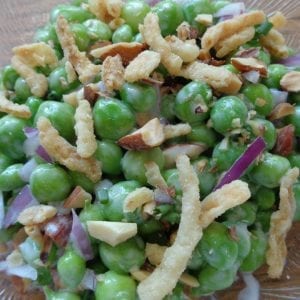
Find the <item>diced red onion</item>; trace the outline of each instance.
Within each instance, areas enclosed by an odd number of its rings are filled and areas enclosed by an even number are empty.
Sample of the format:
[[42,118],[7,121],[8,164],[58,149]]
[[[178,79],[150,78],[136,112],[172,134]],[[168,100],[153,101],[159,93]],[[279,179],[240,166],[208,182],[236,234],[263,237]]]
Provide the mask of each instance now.
[[145,2],[150,6],[154,6],[162,0],[146,0]]
[[6,272],[9,275],[14,275],[22,278],[29,279],[33,281],[35,281],[37,278],[38,274],[36,269],[29,265],[20,265],[22,266],[12,267],[7,267]]
[[173,204],[174,202],[173,198],[165,191],[161,189],[155,189],[154,194],[154,198],[156,203],[161,204]]
[[4,224],[5,213],[5,209],[4,202],[3,194],[0,190],[0,229],[2,229]]
[[231,19],[235,16],[231,15],[225,15],[227,16],[223,16],[219,18],[218,23],[226,21]]
[[236,16],[241,14],[245,12],[246,8],[245,9],[245,4],[242,2],[239,2],[235,3],[231,3],[227,5],[222,8],[216,13],[213,15],[218,18],[228,16]]
[[214,189],[215,190],[216,190],[222,187],[222,186],[240,178],[244,173],[247,169],[255,160],[265,149],[266,148],[266,144],[263,138],[262,137],[258,137],[249,145],[245,151],[234,163],[221,179]]
[[13,201],[9,207],[4,219],[4,227],[7,228],[11,225],[15,224],[19,215],[25,208],[33,206],[39,204],[35,198],[33,196],[29,187],[29,185],[26,185],[20,192]]
[[82,288],[95,291],[97,283],[97,279],[94,271],[90,269],[86,269],[85,275],[84,276],[80,284],[82,287]]
[[40,144],[39,138],[38,133],[37,135],[33,135],[27,138],[24,143],[23,146],[23,150],[27,157],[31,157],[36,154],[35,153]]
[[39,133],[37,128],[27,127],[26,126],[23,130],[25,135],[27,138],[31,138],[39,135],[37,134]]
[[86,260],[90,260],[94,258],[93,252],[89,238],[80,221],[74,209],[72,209],[72,213],[73,219],[71,232],[70,237],[71,240],[75,246]]
[[297,54],[293,56],[291,56],[285,59],[280,60],[279,63],[284,65],[288,67],[295,67],[300,66],[300,53],[298,54]]
[[273,107],[274,107],[281,103],[287,102],[288,94],[289,93],[285,91],[281,91],[276,89],[270,89],[271,95],[272,93],[273,101]]
[[252,83],[253,83],[257,84],[260,78],[260,73],[257,71],[248,71],[250,72],[246,72],[242,73],[242,76],[248,81]]
[[252,273],[242,273],[242,276],[244,281],[246,285],[246,287],[240,292],[238,296],[238,300],[259,300],[260,298],[259,294],[260,288],[259,282],[257,280],[253,275]]
[[113,185],[113,184],[110,180],[106,179],[103,180],[102,180],[95,186],[95,190],[98,189],[102,189],[106,190],[110,189]]
[[19,170],[19,174],[21,178],[24,182],[29,182],[30,177],[33,171],[36,167],[38,165],[35,160],[36,159],[32,158]]
[[52,163],[53,161],[49,155],[46,151],[43,146],[39,145],[35,151],[35,153],[39,156],[44,160],[49,163]]

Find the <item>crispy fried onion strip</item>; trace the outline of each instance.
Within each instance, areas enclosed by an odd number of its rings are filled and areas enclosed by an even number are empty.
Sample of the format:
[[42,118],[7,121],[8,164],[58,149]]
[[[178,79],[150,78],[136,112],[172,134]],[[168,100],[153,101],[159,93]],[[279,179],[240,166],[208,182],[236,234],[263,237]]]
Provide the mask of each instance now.
[[148,13],[144,20],[144,25],[140,25],[139,30],[143,37],[145,42],[149,45],[151,49],[159,53],[160,53],[162,63],[166,68],[171,75],[175,75],[179,74],[183,62],[181,58],[177,55],[172,52],[171,47],[166,40],[162,37],[161,32],[159,25],[159,19],[157,15],[153,13]]
[[145,175],[147,179],[148,184],[156,188],[158,188],[167,191],[169,188],[166,182],[162,176],[158,165],[153,161],[151,161],[144,164],[146,170]]
[[266,259],[268,266],[269,264],[268,274],[270,278],[279,278],[282,274],[284,267],[287,254],[287,250],[285,240],[287,234],[292,225],[292,223],[296,207],[296,204],[293,192],[293,184],[297,181],[299,174],[299,168],[293,168],[287,172],[285,176],[281,179],[280,192],[280,197],[279,210],[273,213],[271,217],[270,231],[268,243],[268,249],[266,255]]
[[242,83],[238,76],[225,69],[224,67],[217,67],[210,65],[205,64],[198,61],[196,61],[189,64],[182,68],[180,75],[185,78],[197,81],[203,81],[205,82],[217,91],[228,94],[235,94],[240,90]]
[[123,1],[121,0],[89,0],[88,3],[89,10],[95,15],[96,15],[98,19],[107,23],[108,23],[114,19],[118,18],[121,14],[121,10],[123,5]]
[[201,44],[202,44],[202,48],[208,51],[222,40],[223,40],[231,36],[237,32],[241,31],[248,27],[260,24],[265,21],[265,15],[263,11],[253,11],[237,16],[232,19],[221,22],[209,28],[208,29],[203,36]]
[[38,66],[44,67],[48,65],[52,68],[58,65],[58,60],[54,51],[50,46],[43,42],[41,43],[26,44],[18,47],[13,48],[14,55],[11,60],[12,65],[22,78],[24,78],[29,86],[32,94],[38,97],[43,97],[46,93],[48,89],[48,82],[46,76],[43,74],[36,72],[34,68]]
[[77,147],[77,152],[81,157],[86,158],[90,157],[93,155],[97,148],[96,138],[94,132],[94,127],[92,115],[92,110],[90,104],[87,100],[80,100],[75,112],[75,130],[77,137],[76,143]]
[[64,138],[60,136],[57,130],[55,129],[47,118],[41,117],[37,123],[37,127],[39,130],[39,134],[40,142],[50,156],[56,161],[73,171],[77,171],[83,173],[94,182],[100,181],[102,173],[101,170],[101,165],[99,161],[92,157],[88,158],[84,158],[80,157],[78,153],[76,148],[67,142]]
[[71,30],[67,21],[63,16],[58,16],[57,22],[56,31],[65,56],[66,60],[70,62],[73,66],[79,76],[79,80],[83,83],[87,83],[93,80],[95,76],[99,74],[101,66],[93,64],[87,57],[85,52],[80,52],[75,42],[74,36]]
[[145,204],[154,201],[154,191],[146,187],[141,187],[128,194],[124,201],[123,206],[123,211],[126,213],[130,212],[134,212],[137,208],[141,207]]
[[194,248],[202,237],[202,229],[206,228],[213,220],[222,214],[227,210],[243,203],[249,199],[251,195],[247,183],[237,180],[208,195],[203,202],[199,202],[199,191],[197,181],[197,177],[186,156],[180,156],[177,161],[177,166],[179,170],[179,174],[180,182],[183,187],[182,212],[179,228],[174,244],[165,251],[161,264],[157,267],[151,275],[139,284],[138,289],[138,294],[141,300],[159,300],[172,291],[185,268]]
[[120,55],[119,54],[115,56],[107,56],[103,62],[102,69],[102,78],[106,87],[109,91],[115,90],[119,90],[122,86],[124,83],[124,69]]
[[21,118],[28,119],[31,117],[31,112],[28,106],[21,104],[22,105],[13,102],[7,99],[4,92],[2,91],[0,91],[0,112],[2,112],[13,115],[13,116]]

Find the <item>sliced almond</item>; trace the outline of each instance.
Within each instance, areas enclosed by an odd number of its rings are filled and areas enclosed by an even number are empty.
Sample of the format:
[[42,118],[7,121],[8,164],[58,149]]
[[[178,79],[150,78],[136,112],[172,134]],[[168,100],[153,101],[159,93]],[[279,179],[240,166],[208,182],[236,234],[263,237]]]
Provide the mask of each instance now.
[[195,21],[206,26],[209,26],[213,24],[213,15],[209,14],[198,14],[195,19]]
[[93,197],[80,186],[76,186],[76,187],[65,201],[63,206],[66,208],[83,208],[85,205],[85,201],[87,200],[91,201]]
[[268,72],[267,71],[267,66],[261,61],[257,59],[252,57],[247,58],[241,57],[237,57],[239,58],[232,58],[231,61],[232,65],[237,69],[242,72],[257,71],[259,72],[262,77],[267,77]]
[[292,115],[295,111],[295,107],[289,103],[280,103],[273,109],[268,118],[269,118],[270,121],[274,121],[275,120],[280,119],[289,115]]
[[154,118],[147,123],[141,128],[131,134],[125,136],[118,140],[118,144],[124,148],[130,150],[142,150],[147,149],[161,145],[163,143],[164,139],[163,125],[160,122],[158,118]]
[[179,281],[184,284],[190,287],[194,287],[193,288],[199,287],[199,283],[197,279],[193,276],[187,273],[183,273],[180,278]]
[[96,58],[100,58],[102,60],[109,56],[114,56],[118,54],[119,54],[121,58],[124,65],[128,65],[136,56],[144,50],[146,49],[146,45],[141,43],[133,42],[134,43],[120,42],[122,43],[117,43],[94,49],[90,52],[92,56]]
[[145,255],[146,257],[152,265],[157,266],[160,264],[163,258],[163,256],[167,248],[167,246],[162,246],[158,244],[147,243],[145,249]]
[[106,221],[88,221],[87,224],[88,231],[91,236],[95,238],[105,242],[112,246],[115,246],[129,239],[137,234],[137,223],[112,222]]
[[280,81],[280,84],[283,89],[289,92],[299,92],[300,90],[300,72],[298,71],[291,71],[284,75]]
[[186,135],[190,133],[192,129],[190,125],[188,123],[184,123],[180,124],[181,123],[174,125],[165,125],[164,127],[164,131],[165,139],[169,139],[181,136]]

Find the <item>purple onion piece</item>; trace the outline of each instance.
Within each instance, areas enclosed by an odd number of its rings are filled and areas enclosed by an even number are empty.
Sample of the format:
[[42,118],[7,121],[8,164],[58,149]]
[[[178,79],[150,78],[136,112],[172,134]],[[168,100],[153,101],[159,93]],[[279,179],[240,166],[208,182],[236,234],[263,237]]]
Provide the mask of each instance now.
[[24,182],[29,182],[30,177],[33,171],[36,167],[38,165],[35,160],[36,159],[32,158],[19,170],[19,174],[21,178]]
[[7,228],[11,225],[15,224],[20,213],[26,208],[39,204],[35,198],[33,196],[29,187],[29,185],[26,185],[20,192],[13,201],[9,207],[4,219],[4,227]]
[[242,76],[248,81],[255,84],[258,83],[258,82],[260,78],[260,73],[257,71],[248,71],[250,72],[246,72],[242,73]]
[[93,252],[89,238],[80,221],[74,209],[72,209],[73,222],[71,231],[70,238],[74,245],[75,245],[82,255],[86,260],[90,260],[94,258]]
[[218,18],[221,17],[233,16],[237,16],[245,12],[246,8],[245,9],[245,4],[242,2],[239,2],[235,3],[231,3],[227,5],[222,8],[216,13],[213,15]]
[[214,189],[215,190],[216,190],[229,183],[240,178],[244,173],[247,169],[255,160],[265,149],[266,148],[266,144],[263,138],[262,137],[258,137],[249,145],[245,151],[234,163],[221,179]]
[[0,229],[2,229],[4,224],[5,213],[5,209],[4,202],[3,194],[0,190]]
[[297,54],[293,56],[291,56],[285,59],[280,60],[278,63],[282,64],[288,67],[293,67],[300,66],[300,53],[298,54]]
[[39,145],[36,150],[35,153],[44,160],[49,163],[53,163],[53,161],[49,155],[46,151],[43,146]]
[[95,291],[96,290],[97,280],[96,275],[94,271],[90,269],[87,269],[83,278],[80,284],[84,289],[87,289]]
[[174,204],[174,201],[172,197],[165,191],[161,189],[155,189],[154,192],[154,198],[156,203],[161,204]]
[[31,138],[39,135],[37,134],[39,133],[37,128],[29,127],[25,127],[23,130],[24,133],[27,138]]
[[154,6],[162,0],[146,0],[145,2],[150,6]]
[[23,150],[27,157],[31,157],[35,155],[36,150],[40,144],[39,137],[38,135],[33,135],[35,136],[28,137],[25,141],[23,145]]
[[287,102],[288,94],[289,93],[285,91],[281,91],[276,89],[270,89],[271,95],[272,93],[273,101],[273,107],[277,106],[278,104]]

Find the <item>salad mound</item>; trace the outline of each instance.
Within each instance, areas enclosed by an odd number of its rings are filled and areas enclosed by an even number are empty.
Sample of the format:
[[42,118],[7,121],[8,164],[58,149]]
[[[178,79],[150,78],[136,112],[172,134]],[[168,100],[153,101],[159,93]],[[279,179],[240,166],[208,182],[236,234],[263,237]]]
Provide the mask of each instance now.
[[52,10],[49,23],[35,32],[34,43],[14,47],[10,65],[0,71],[0,240],[5,250],[1,255],[0,271],[18,278],[23,290],[41,289],[47,299],[142,299],[193,299],[229,288],[240,273],[246,282],[253,282],[252,273],[267,263],[269,277],[275,279],[282,276],[287,255],[286,236],[294,220],[300,220],[300,184],[298,180],[300,163],[297,140],[300,134],[299,112],[300,72],[297,66],[298,56],[288,47],[280,30],[287,22],[282,13],[276,12],[268,16],[262,10],[247,10],[244,4],[218,0],[154,1],[132,0],[74,0],[69,4],[59,5]]

